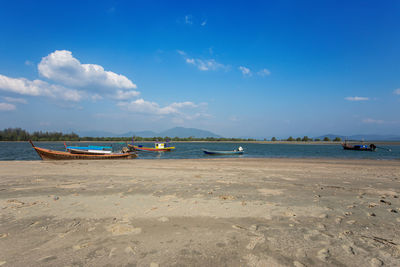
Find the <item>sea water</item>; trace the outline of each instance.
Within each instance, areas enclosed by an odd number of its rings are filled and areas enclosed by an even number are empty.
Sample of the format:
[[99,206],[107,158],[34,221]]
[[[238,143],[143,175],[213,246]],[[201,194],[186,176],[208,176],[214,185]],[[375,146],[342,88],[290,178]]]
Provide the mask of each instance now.
[[[239,157],[244,158],[324,158],[361,159],[400,160],[400,145],[378,145],[378,147],[384,147],[385,149],[378,148],[376,152],[344,150],[340,144],[331,144],[327,145],[313,144],[292,144],[250,143],[224,143],[220,142],[210,143],[205,142],[179,143],[171,143],[176,149],[169,152],[138,152],[138,159],[175,159],[218,158],[235,158]],[[29,142],[0,142],[0,160],[40,160],[40,158],[32,147]],[[224,151],[237,149],[241,145],[245,152],[243,155],[207,155],[203,153],[202,148],[210,150],[219,150]],[[126,144],[119,143],[93,142],[88,143],[80,142],[68,142],[68,145],[74,145],[85,146],[89,145],[108,146],[112,146],[113,151],[120,151]],[[64,142],[35,142],[35,146],[61,151],[65,151]],[[147,147],[153,147],[154,143],[135,143]],[[386,149],[391,149],[390,153]]]

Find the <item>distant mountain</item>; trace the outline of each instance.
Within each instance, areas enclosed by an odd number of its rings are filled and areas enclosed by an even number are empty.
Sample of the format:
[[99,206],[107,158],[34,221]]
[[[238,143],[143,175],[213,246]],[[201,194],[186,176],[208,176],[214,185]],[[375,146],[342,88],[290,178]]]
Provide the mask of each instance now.
[[132,131],[120,134],[113,133],[104,131],[78,131],[77,134],[82,137],[130,137],[134,136],[143,137],[163,137],[167,136],[172,138],[174,137],[185,138],[190,137],[201,138],[212,137],[217,138],[221,136],[215,134],[209,131],[192,128],[176,127],[165,131],[157,133],[152,131],[140,131],[136,132]]
[[145,137],[155,137],[159,135],[155,132],[151,131],[146,131],[132,132],[133,131],[129,132],[119,135],[122,137],[130,137],[134,136]]
[[400,141],[400,136],[396,135],[362,135],[358,134],[358,135],[345,136],[341,135],[327,134],[328,135],[324,135],[314,138],[318,138],[322,140],[325,137],[327,137],[331,139],[331,140],[337,137],[339,137],[343,140],[353,140],[376,141]]
[[176,127],[162,132],[157,135],[162,137],[166,136],[171,137],[175,137],[184,138],[190,137],[201,138],[212,137],[217,138],[222,137],[209,131],[192,128]]
[[114,133],[103,131],[76,131],[77,134],[81,137],[119,137],[120,135]]

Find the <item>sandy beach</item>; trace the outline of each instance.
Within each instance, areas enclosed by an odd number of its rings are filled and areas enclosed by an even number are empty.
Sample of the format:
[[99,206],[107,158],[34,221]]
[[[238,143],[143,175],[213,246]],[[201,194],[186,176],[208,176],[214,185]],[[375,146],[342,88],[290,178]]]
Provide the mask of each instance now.
[[316,159],[212,159],[89,161],[0,161],[0,266],[236,266],[400,266],[400,161]]

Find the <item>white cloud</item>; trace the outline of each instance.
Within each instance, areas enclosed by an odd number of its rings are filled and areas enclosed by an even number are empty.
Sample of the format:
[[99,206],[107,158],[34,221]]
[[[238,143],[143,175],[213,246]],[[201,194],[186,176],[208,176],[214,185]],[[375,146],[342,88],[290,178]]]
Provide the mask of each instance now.
[[195,64],[195,60],[194,59],[186,58],[186,62],[189,64]]
[[201,109],[207,106],[207,103],[196,104],[190,101],[184,102],[175,102],[169,105],[164,107],[160,107],[160,105],[154,102],[145,101],[144,99],[136,99],[138,100],[127,102],[119,102],[118,106],[123,109],[135,113],[150,115],[155,116],[163,116],[168,115],[174,118],[179,118],[182,120],[192,120],[201,117],[207,117],[208,115],[203,112],[196,112],[194,113],[191,111]]
[[345,100],[352,101],[367,101],[370,99],[367,97],[363,97],[356,96],[352,97],[345,97]]
[[269,70],[264,68],[265,69],[260,70],[257,74],[261,76],[269,76],[271,73]]
[[393,94],[400,95],[400,88],[396,89],[392,92],[395,93]]
[[3,99],[4,99],[8,102],[19,103],[23,104],[27,104],[27,101],[25,99],[21,98],[7,97],[3,97]]
[[217,70],[221,69],[225,69],[228,68],[224,65],[215,61],[214,59],[202,60],[204,59],[186,58],[186,62],[195,66],[200,70],[202,71]]
[[241,71],[244,76],[251,76],[252,74],[249,68],[243,67],[245,66],[240,66],[238,69]]
[[11,78],[0,74],[0,90],[11,92],[23,95],[40,96],[46,96],[56,98],[60,98],[65,100],[74,101],[80,101],[82,98],[84,93],[76,90],[66,88],[62,86],[50,84],[44,81],[40,80],[33,80],[33,81],[23,78]]
[[43,58],[42,59],[38,66],[39,74],[51,80],[59,82],[69,86],[84,87],[88,87],[92,86],[109,89],[131,89],[136,88],[136,85],[125,76],[109,71],[105,71],[102,66],[94,64],[81,64],[78,59],[74,58],[71,52],[66,50],[56,50],[56,51]]
[[153,102],[146,101],[143,99],[137,99],[137,100],[129,102],[121,102],[117,105],[129,111],[139,113],[155,115],[166,115],[176,113],[178,113],[178,110],[170,105],[162,108],[157,103]]
[[4,103],[0,103],[0,111],[11,111],[16,109],[16,106],[14,104]]
[[32,66],[34,63],[32,61],[26,60],[25,63],[25,65],[30,66]]
[[183,51],[179,50],[176,51],[184,58],[186,63],[196,66],[200,71],[219,70],[221,69],[228,70],[229,68],[230,67],[217,62],[215,59],[205,59],[193,58],[187,57],[187,53]]
[[154,102],[145,101],[144,99],[137,99],[137,100],[129,102],[120,102],[119,101],[118,106],[132,112],[156,115],[164,115],[172,112],[165,108],[160,108],[158,104]]
[[373,118],[369,118],[361,120],[365,123],[374,124],[382,124],[386,122],[382,120],[371,119]]
[[185,24],[191,24],[189,25],[193,24],[193,16],[191,15],[186,15],[185,18]]
[[112,97],[119,100],[124,100],[132,98],[138,96],[140,93],[136,91],[129,91],[117,90],[116,94]]
[[207,20],[205,20],[199,25],[204,26],[207,24]]
[[187,101],[185,102],[175,102],[170,105],[171,107],[176,108],[183,108],[188,107],[195,108],[199,106],[199,105],[194,104],[193,102]]

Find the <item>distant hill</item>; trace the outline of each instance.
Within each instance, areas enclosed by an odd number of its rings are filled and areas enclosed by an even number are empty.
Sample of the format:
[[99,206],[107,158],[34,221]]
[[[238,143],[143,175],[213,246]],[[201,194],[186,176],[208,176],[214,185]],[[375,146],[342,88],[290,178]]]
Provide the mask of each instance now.
[[358,135],[345,136],[341,135],[327,134],[328,135],[324,135],[314,138],[318,138],[322,140],[325,137],[327,137],[331,139],[331,140],[337,137],[339,137],[343,140],[356,140],[361,141],[359,140],[370,141],[400,141],[400,136],[396,135],[362,135],[358,134]]
[[121,136],[114,133],[103,131],[73,131],[76,133],[81,137],[118,137]]
[[157,133],[152,131],[140,131],[136,132],[132,131],[120,134],[113,133],[104,131],[85,131],[77,132],[78,135],[82,137],[130,137],[134,136],[145,137],[163,137],[167,136],[172,138],[174,137],[185,138],[190,137],[201,138],[212,137],[217,138],[222,137],[209,131],[193,128],[176,127],[168,130]]
[[119,135],[122,137],[130,137],[134,136],[145,137],[154,137],[158,136],[158,133],[151,131],[146,131],[132,132],[133,131],[129,132]]
[[182,138],[193,137],[200,138],[213,137],[215,138],[222,137],[209,131],[193,128],[175,127],[157,134],[162,137],[166,136],[171,137],[177,137]]

